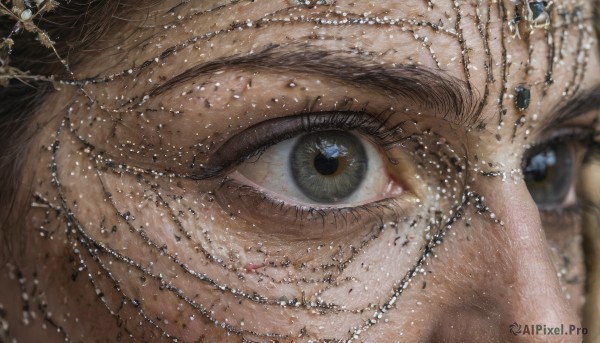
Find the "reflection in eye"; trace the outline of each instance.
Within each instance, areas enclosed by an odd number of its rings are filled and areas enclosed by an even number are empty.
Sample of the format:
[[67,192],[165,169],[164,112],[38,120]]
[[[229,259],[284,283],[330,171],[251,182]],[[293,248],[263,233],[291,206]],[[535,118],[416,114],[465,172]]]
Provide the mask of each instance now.
[[376,146],[361,135],[339,130],[326,130],[297,136],[274,145],[263,152],[257,160],[245,162],[231,177],[282,200],[293,203],[327,205],[327,207],[354,206],[400,195],[404,190],[388,175],[386,161]]

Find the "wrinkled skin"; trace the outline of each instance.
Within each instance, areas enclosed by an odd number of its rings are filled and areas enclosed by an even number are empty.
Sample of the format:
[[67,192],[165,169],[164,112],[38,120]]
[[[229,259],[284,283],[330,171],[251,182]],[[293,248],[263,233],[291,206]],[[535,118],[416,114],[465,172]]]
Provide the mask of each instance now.
[[[48,96],[32,125],[39,126],[24,169],[20,203],[27,207],[19,228],[27,248],[2,269],[0,302],[11,334],[21,342],[70,340],[79,342],[150,341],[282,341],[333,340],[436,342],[580,341],[582,336],[512,335],[508,328],[511,323],[580,326],[586,276],[578,212],[538,209],[519,171],[528,148],[570,127],[596,130],[597,109],[559,123],[549,121],[556,111],[597,85],[600,67],[589,2],[555,2],[548,25],[526,17],[513,24],[515,4],[436,1],[429,10],[427,1],[337,2],[306,7],[289,0],[250,2],[201,1],[172,8],[177,2],[167,1],[146,13],[131,13],[132,22],[100,43],[100,51],[73,68],[76,81],[56,82],[56,91]],[[388,149],[377,148],[385,165],[375,178],[388,177],[396,191],[385,206],[367,208],[373,199],[361,202],[362,210],[317,214],[270,204],[232,175],[257,167],[251,161],[219,170],[226,141],[237,152],[250,143],[233,138],[262,121],[296,114],[364,111],[403,129],[396,134],[410,139],[394,141]],[[440,85],[405,93],[402,84],[374,83],[357,77],[360,70],[384,70],[385,75],[406,75],[409,65],[419,65],[411,75],[420,82],[449,81],[458,96],[466,96],[461,116],[451,104],[434,104]],[[515,105],[515,88],[521,84],[530,90],[529,106]],[[260,58],[243,60],[251,52]],[[270,174],[253,183],[270,181]],[[287,197],[274,189],[271,196]],[[284,126],[276,122],[268,131]]]

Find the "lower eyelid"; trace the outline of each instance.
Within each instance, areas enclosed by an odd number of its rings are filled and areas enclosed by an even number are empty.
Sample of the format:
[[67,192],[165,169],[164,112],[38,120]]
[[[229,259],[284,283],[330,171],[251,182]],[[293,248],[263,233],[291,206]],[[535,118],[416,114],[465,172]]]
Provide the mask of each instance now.
[[243,220],[246,224],[240,227],[247,227],[251,234],[265,234],[279,236],[294,236],[303,240],[333,238],[345,235],[361,232],[375,223],[380,223],[388,221],[395,221],[415,211],[415,203],[412,198],[389,198],[373,203],[351,207],[321,209],[308,206],[299,206],[285,203],[281,200],[232,179],[226,179],[215,193],[215,200],[222,208],[235,215],[237,219]]

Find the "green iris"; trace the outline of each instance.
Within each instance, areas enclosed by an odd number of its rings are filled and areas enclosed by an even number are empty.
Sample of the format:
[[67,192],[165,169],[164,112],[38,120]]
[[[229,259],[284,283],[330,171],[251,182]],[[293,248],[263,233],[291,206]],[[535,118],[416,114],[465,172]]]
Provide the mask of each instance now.
[[565,201],[571,186],[573,175],[573,159],[568,144],[555,143],[544,147],[543,150],[531,155],[526,161],[523,171],[525,180],[529,191],[532,197],[538,206],[549,207],[559,207]]
[[312,133],[302,136],[293,148],[290,158],[290,166],[293,179],[300,190],[309,198],[320,203],[335,203],[348,197],[356,191],[364,180],[368,167],[367,158],[364,146],[356,136],[346,132],[333,130]]

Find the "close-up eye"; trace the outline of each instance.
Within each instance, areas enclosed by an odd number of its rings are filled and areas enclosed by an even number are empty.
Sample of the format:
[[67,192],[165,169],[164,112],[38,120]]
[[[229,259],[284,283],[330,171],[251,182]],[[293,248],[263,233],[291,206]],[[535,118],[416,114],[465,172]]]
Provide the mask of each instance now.
[[389,162],[384,160],[385,156],[375,144],[359,133],[337,130],[326,130],[301,135],[283,141],[271,146],[242,165],[232,174],[232,178],[264,192],[271,197],[299,206],[326,207],[347,207],[365,204],[401,194],[403,190],[401,186],[391,179],[387,170]]
[[291,0],[0,0],[0,342],[226,342],[538,342],[600,342],[600,0],[421,0],[417,1]]

